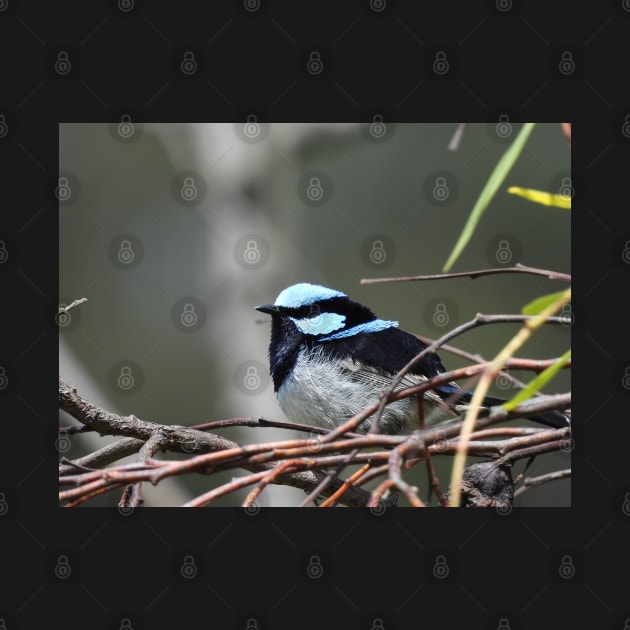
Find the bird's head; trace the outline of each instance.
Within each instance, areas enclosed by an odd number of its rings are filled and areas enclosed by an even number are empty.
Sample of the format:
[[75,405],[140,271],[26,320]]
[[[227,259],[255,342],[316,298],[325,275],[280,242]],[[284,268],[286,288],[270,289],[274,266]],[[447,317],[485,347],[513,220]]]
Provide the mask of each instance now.
[[288,324],[294,328],[296,332],[319,341],[327,341],[352,336],[356,334],[374,332],[398,325],[398,322],[380,320],[369,308],[357,302],[350,300],[345,293],[322,286],[306,283],[300,283],[288,287],[280,293],[273,304],[260,305],[255,308],[262,312],[270,314],[275,322]]

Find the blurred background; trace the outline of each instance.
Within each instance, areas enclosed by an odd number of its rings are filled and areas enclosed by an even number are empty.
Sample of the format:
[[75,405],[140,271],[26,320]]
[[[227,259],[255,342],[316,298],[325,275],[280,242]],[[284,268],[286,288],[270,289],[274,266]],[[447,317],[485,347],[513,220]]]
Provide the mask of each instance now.
[[[371,307],[383,319],[399,320],[400,328],[435,339],[478,313],[518,313],[524,304],[540,295],[565,288],[564,284],[533,276],[509,274],[412,283],[360,285],[361,278],[439,273],[493,168],[521,127],[508,121],[466,125],[457,150],[448,150],[458,124],[393,124],[375,115],[370,124],[264,124],[251,117],[239,124],[139,124],[124,116],[114,124],[60,124],[59,231],[59,304],[85,297],[89,300],[60,320],[60,375],[86,399],[111,411],[165,424],[191,425],[225,418],[262,416],[283,421],[268,373],[269,324],[253,307],[273,301],[282,288],[300,281],[332,287]],[[565,194],[571,185],[570,150],[559,124],[537,124],[524,151],[497,194],[453,272],[522,264],[570,273],[570,212],[506,194],[507,187],[518,186]],[[144,489],[145,506],[178,505],[232,477],[232,472],[220,476],[171,479]],[[451,342],[464,350],[492,358],[518,329],[505,324],[477,329]],[[570,345],[570,328],[547,325],[518,355],[533,358],[558,358]],[[515,504],[524,506],[570,506],[570,481],[564,480],[529,490]],[[286,431],[270,429],[224,429],[219,433],[242,444],[291,438]],[[60,455],[79,457],[115,439],[84,434],[65,439]],[[259,504],[285,506],[301,503],[303,492],[279,486],[262,493]],[[554,454],[538,458],[526,473],[531,476],[570,466],[570,454]],[[546,393],[570,390],[570,376],[565,370]],[[466,364],[462,359],[442,351],[440,355],[448,370]],[[116,505],[120,494],[113,493],[90,505]],[[242,492],[216,505],[237,505],[245,498]],[[509,398],[510,391],[499,381],[492,393]],[[417,467],[419,477],[409,480],[425,488],[424,467]],[[451,462],[443,457],[438,473],[445,479]],[[74,423],[61,412],[60,424]]]

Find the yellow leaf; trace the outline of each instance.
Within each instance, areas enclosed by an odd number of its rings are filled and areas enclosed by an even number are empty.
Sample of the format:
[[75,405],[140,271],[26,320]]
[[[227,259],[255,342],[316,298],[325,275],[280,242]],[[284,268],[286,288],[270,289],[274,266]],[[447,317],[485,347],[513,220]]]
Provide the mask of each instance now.
[[549,193],[532,189],[528,189],[517,187],[510,187],[507,191],[508,193],[517,195],[525,198],[533,202],[539,203],[548,206],[554,206],[566,209],[571,209],[571,197],[563,195]]

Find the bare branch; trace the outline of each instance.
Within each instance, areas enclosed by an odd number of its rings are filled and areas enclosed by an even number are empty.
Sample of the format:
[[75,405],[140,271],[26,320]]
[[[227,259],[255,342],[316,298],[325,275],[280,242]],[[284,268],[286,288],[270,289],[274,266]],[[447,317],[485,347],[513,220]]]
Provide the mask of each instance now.
[[514,496],[516,498],[532,487],[533,487],[554,481],[571,477],[571,470],[569,469],[559,471],[555,471],[535,477],[529,477],[524,479],[521,486],[515,491]]
[[65,314],[70,310],[88,301],[87,298],[82,298],[75,300],[68,305],[59,308],[58,310],[58,314]]
[[565,282],[571,282],[571,276],[568,274],[526,266],[519,263],[512,267],[503,267],[461,272],[456,272],[437,274],[398,277],[378,278],[361,279],[360,284],[373,284],[416,281],[437,280],[464,277],[469,277],[473,279],[483,276],[508,273],[520,273],[544,276],[553,280],[559,280]]

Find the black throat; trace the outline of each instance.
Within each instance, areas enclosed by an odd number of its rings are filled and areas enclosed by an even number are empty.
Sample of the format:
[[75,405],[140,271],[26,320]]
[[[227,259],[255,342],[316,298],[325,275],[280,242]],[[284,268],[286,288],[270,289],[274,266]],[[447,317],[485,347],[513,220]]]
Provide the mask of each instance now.
[[274,384],[274,392],[277,392],[285,378],[291,371],[294,366],[305,336],[299,331],[291,321],[283,317],[273,315],[271,325],[271,338],[269,348],[270,373]]
[[[285,313],[285,317],[279,314],[272,314],[271,335],[269,350],[270,371],[274,385],[274,391],[277,392],[284,380],[292,370],[302,347],[311,347],[318,343],[318,338],[328,336],[324,334],[318,336],[303,334]],[[318,314],[331,312],[342,314],[346,317],[342,330],[377,319],[375,315],[368,307],[344,297],[336,297],[310,305],[291,310],[290,315],[296,319],[308,318]]]

